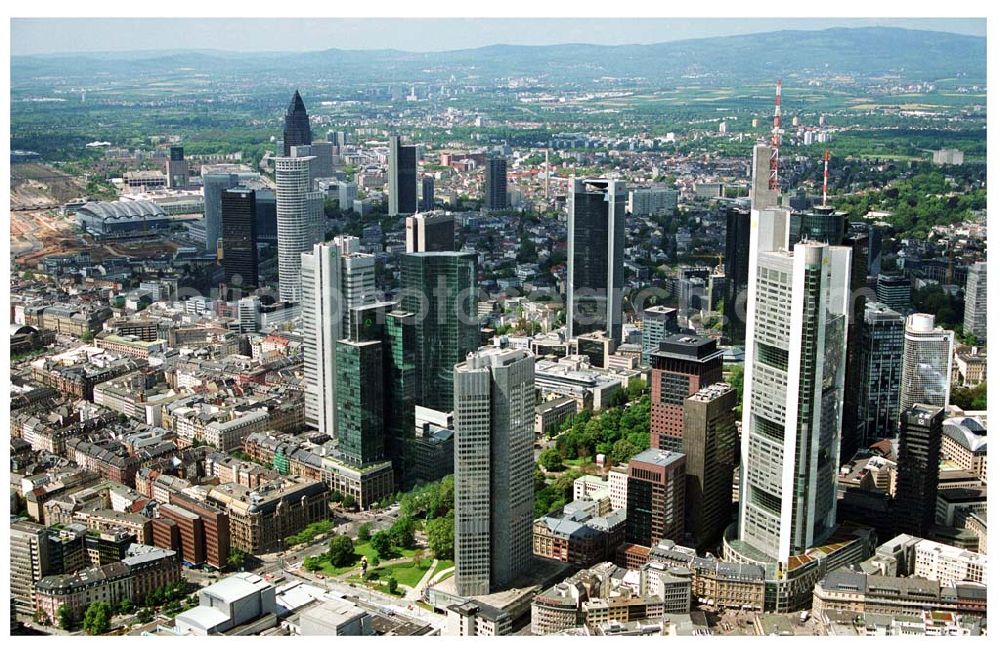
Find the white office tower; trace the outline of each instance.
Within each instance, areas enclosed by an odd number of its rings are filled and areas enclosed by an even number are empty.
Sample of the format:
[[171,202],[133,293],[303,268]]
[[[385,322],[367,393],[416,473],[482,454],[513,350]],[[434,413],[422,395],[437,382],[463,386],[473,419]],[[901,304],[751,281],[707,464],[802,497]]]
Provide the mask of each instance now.
[[750,198],[751,209],[761,210],[779,206],[779,192],[769,189],[770,157],[772,150],[768,144],[758,142],[753,149]]
[[378,301],[375,285],[375,260],[373,255],[359,253],[359,240],[355,237],[335,237],[332,242],[314,245],[311,253],[301,253],[302,306],[305,389],[304,395],[306,424],[332,436],[336,436],[336,341],[345,337],[351,308]]
[[255,295],[242,298],[238,301],[238,318],[239,334],[257,332],[260,327],[260,298]]
[[492,589],[503,588],[528,569],[532,556],[533,484],[534,357],[527,351],[484,347],[468,355],[465,361],[456,365],[454,372],[455,575],[457,594],[464,597],[488,594]]
[[317,239],[315,203],[310,196],[310,157],[277,157],[275,162],[278,256],[279,300],[297,303],[301,298],[301,253],[309,251]]
[[954,345],[954,332],[936,327],[934,315],[918,313],[910,315],[906,321],[904,336],[902,379],[900,394],[900,413],[905,412],[916,404],[944,407],[948,405],[950,396],[950,376]]
[[965,295],[965,308],[963,329],[965,333],[974,335],[979,342],[985,343],[987,339],[987,262],[978,262],[971,265],[968,271]]
[[741,450],[742,462],[738,540],[733,544],[741,554],[763,561],[783,562],[824,540],[835,528],[835,512],[850,285],[850,248],[809,241],[796,244],[793,251],[786,250],[790,212],[783,209],[751,210],[750,262],[748,291],[745,381]]

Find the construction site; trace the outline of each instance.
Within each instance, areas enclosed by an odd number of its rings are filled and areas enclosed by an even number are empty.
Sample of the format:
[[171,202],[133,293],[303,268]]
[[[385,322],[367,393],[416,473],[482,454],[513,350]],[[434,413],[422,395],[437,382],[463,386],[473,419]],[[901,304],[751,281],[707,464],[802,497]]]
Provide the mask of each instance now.
[[46,165],[37,163],[25,163],[11,165],[11,260],[19,267],[32,268],[47,256],[72,254],[87,249],[93,260],[99,261],[107,257],[122,257],[126,256],[151,257],[163,253],[174,253],[179,245],[169,240],[122,241],[98,244],[88,235],[83,234],[71,215],[63,215],[60,210],[65,203],[80,199],[86,195],[86,182]]

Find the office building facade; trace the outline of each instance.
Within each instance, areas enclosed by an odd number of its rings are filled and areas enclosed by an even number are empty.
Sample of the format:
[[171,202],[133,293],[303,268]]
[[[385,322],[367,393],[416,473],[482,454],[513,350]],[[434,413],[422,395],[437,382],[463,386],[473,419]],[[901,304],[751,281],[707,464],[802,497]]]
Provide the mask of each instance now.
[[507,160],[498,156],[489,156],[486,161],[485,176],[484,206],[487,211],[491,211],[507,209],[508,205],[507,194]]
[[731,206],[726,212],[727,224],[725,257],[724,262],[726,285],[726,294],[724,306],[724,314],[725,318],[724,331],[731,345],[741,346],[745,344],[747,288],[749,264],[750,229],[750,211]]
[[632,458],[628,464],[628,484],[626,514],[626,542],[650,548],[664,539],[677,541],[683,538],[685,527],[685,491],[686,487],[685,456],[677,452],[649,449]]
[[747,342],[742,413],[741,478],[738,550],[781,563],[823,540],[835,529],[836,485],[838,472],[848,309],[850,297],[850,249],[816,242],[799,243],[787,251],[789,211],[781,209],[752,211]]
[[455,579],[458,596],[487,595],[492,590],[505,587],[528,569],[532,556],[533,476],[534,356],[525,351],[482,347],[454,367],[455,537]]
[[428,175],[424,175],[421,180],[421,196],[420,209],[425,212],[433,210],[435,204],[434,191],[435,185],[433,176]]
[[455,246],[454,225],[454,216],[443,212],[424,212],[406,218],[406,252],[432,252],[453,251]]
[[911,283],[909,278],[905,276],[880,273],[877,277],[876,284],[876,293],[878,302],[882,303],[894,310],[905,315],[911,311]]
[[224,282],[231,287],[259,287],[256,236],[256,197],[254,191],[246,188],[235,188],[224,191],[222,197],[222,230]]
[[571,178],[569,182],[568,202],[566,305],[567,336],[571,339],[588,332],[603,331],[619,345],[622,334],[622,295],[624,280],[624,229],[626,196],[624,182],[616,180]]
[[642,340],[641,365],[649,367],[651,354],[659,349],[659,345],[667,336],[678,333],[677,309],[663,306],[654,306],[643,310],[642,329]]
[[978,262],[970,265],[967,276],[965,294],[965,306],[963,330],[965,334],[975,336],[978,342],[985,343],[987,338],[987,262]]
[[949,405],[951,381],[951,369],[954,347],[954,332],[935,326],[934,314],[912,314],[906,320],[905,328],[899,408],[900,412],[904,412],[916,404],[922,404],[943,407]]
[[885,305],[877,302],[867,304],[861,330],[860,350],[860,389],[858,405],[858,417],[859,435],[863,446],[867,446],[882,438],[895,437],[898,428],[900,388],[902,377],[902,364],[904,341],[904,320],[902,316]]
[[897,532],[923,537],[927,535],[935,521],[938,491],[940,455],[942,440],[944,412],[942,407],[917,404],[903,411],[900,416],[900,425],[896,488],[893,506]]
[[735,408],[738,400],[736,391],[726,383],[716,383],[700,390],[684,401],[683,453],[685,457],[686,476],[685,501],[685,530],[693,539],[694,548],[703,550],[713,547],[720,541],[726,528],[731,522],[733,477],[738,455],[738,439]]
[[417,212],[416,181],[416,146],[410,145],[402,145],[400,136],[390,136],[389,141],[389,170],[388,174],[389,192],[389,216],[408,215]]
[[723,351],[718,348],[715,340],[707,337],[684,334],[674,334],[661,341],[659,348],[650,354],[651,378],[650,444],[653,449],[681,451],[684,423],[684,401],[698,390],[723,380],[722,365]]
[[279,299],[284,302],[299,302],[302,298],[301,281],[302,269],[301,265],[302,253],[309,251],[317,240],[316,216],[308,195],[310,191],[310,158],[279,157],[275,161],[279,293]]
[[303,338],[305,386],[304,396],[306,424],[332,436],[338,431],[336,397],[337,393],[336,350],[337,341],[345,337],[351,309],[375,301],[377,297],[374,273],[374,256],[358,252],[360,243],[354,236],[335,237],[332,243],[314,244],[312,252],[301,254]]
[[476,254],[464,252],[420,252],[403,254],[400,258],[400,309],[415,315],[416,356],[416,404],[447,412],[453,405],[453,372],[455,364],[479,347],[479,329],[477,311],[477,287]]

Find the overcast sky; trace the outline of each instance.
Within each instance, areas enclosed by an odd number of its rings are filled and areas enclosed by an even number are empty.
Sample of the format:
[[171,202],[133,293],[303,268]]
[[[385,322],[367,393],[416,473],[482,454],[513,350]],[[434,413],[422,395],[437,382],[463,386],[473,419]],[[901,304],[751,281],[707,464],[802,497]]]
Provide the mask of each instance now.
[[126,18],[11,18],[11,55],[99,51],[218,49],[234,51],[312,51],[332,48],[349,49],[397,49],[413,51],[437,51],[479,47],[498,43],[533,45],[566,43],[619,44],[647,43],[788,29],[822,29],[838,26],[853,27],[877,25],[952,32],[986,37],[986,19],[863,18],[659,19],[528,19],[506,18],[493,19],[441,18],[419,19],[352,19],[250,18],[246,19]]

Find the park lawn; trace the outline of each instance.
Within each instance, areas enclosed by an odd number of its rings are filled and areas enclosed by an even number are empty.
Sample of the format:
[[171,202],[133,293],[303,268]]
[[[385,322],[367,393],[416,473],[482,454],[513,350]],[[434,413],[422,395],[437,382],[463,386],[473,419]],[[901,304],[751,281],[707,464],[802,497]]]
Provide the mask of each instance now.
[[574,466],[578,467],[584,465],[589,464],[593,462],[593,457],[587,456],[588,457],[574,459],[570,460],[563,460],[563,464],[570,466]]
[[[350,565],[343,567],[334,567],[327,558],[320,563],[320,569],[324,574],[332,576],[339,576],[356,570],[359,568],[362,556],[367,556],[369,567],[373,566],[377,553],[371,546],[370,542],[363,542],[355,545],[354,561]],[[402,557],[409,558],[415,555],[416,550],[395,548],[395,551]],[[398,576],[397,578],[401,583],[405,583]]]
[[376,580],[363,579],[359,576],[350,576],[349,581],[353,583],[366,583],[370,586],[375,587],[374,580],[385,582],[391,577],[395,577],[399,584],[414,587],[418,584],[432,564],[432,559],[426,558],[417,563],[412,561],[394,565],[384,565],[369,569],[367,576],[376,575]]
[[438,560],[438,563],[435,569],[435,574],[442,571],[450,568],[454,566],[454,560]]

